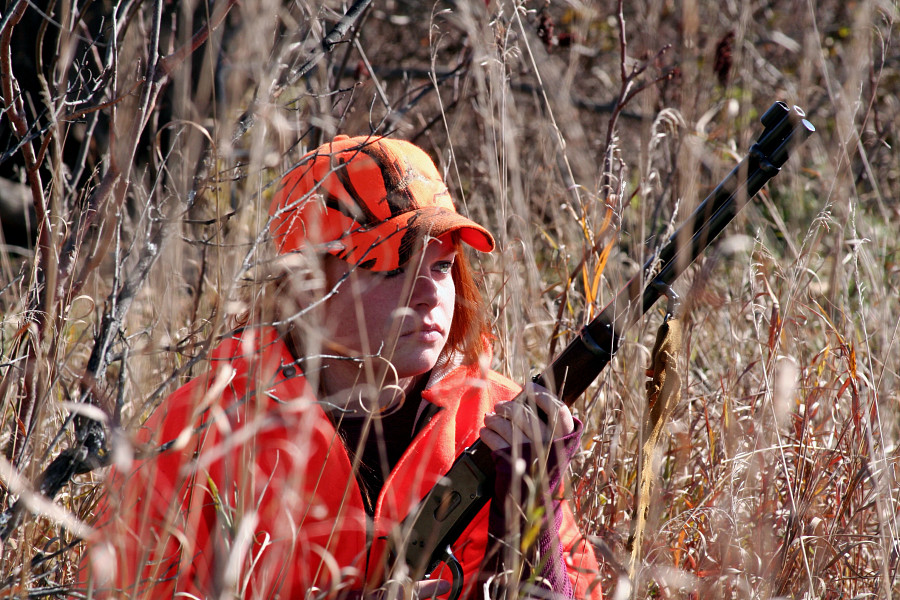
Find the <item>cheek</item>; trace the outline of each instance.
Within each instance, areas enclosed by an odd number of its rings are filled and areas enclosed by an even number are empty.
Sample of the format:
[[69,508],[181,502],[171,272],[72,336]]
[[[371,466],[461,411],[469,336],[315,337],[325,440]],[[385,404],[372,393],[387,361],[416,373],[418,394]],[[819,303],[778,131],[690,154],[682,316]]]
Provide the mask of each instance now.
[[369,328],[370,336],[387,335],[392,327],[396,325],[401,315],[398,313],[400,292],[392,289],[375,289],[366,295],[362,308],[365,316],[365,322]]
[[333,302],[326,309],[326,315],[322,324],[326,336],[332,341],[358,352],[368,353],[372,351],[372,347],[377,348],[380,343],[382,335],[380,316],[380,312],[375,305],[363,305],[361,309],[352,302]]
[[448,318],[452,320],[455,309],[456,298],[455,287],[451,279],[449,284],[441,287],[440,292],[441,303]]
[[357,319],[351,306],[349,306],[341,299],[337,295],[326,301],[322,309],[320,323],[324,334],[337,341],[344,341],[356,328]]

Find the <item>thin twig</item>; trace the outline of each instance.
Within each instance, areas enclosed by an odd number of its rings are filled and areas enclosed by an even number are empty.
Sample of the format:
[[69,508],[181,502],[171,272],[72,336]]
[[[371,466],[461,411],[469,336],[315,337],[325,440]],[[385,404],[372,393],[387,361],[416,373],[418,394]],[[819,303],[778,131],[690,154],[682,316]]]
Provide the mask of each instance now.
[[[357,0],[326,36],[302,65],[298,68],[289,70],[281,79],[273,85],[269,93],[269,100],[278,99],[284,91],[310,72],[326,54],[331,52],[334,47],[341,41],[355,21],[360,17],[370,4],[372,0]],[[238,141],[255,125],[256,115],[253,103],[239,119],[237,127],[233,137],[233,141]]]
[[237,4],[239,0],[226,0],[224,4],[217,4],[217,9],[210,21],[193,34],[191,41],[160,60],[156,72],[156,78],[161,78],[170,76],[177,69],[195,52],[207,41],[212,31],[222,23],[232,8]]

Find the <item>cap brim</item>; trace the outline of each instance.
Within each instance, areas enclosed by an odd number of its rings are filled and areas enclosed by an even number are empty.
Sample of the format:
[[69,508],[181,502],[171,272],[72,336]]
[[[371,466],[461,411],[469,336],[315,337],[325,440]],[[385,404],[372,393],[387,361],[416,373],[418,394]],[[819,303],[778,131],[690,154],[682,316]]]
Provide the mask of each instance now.
[[481,252],[491,252],[495,246],[495,241],[487,229],[454,211],[441,207],[428,207],[411,211],[369,227],[352,230],[333,243],[328,251],[341,259],[371,271],[390,271],[399,268],[409,260],[420,242],[427,237],[436,238],[456,232],[464,243]]
[[495,246],[495,242],[492,236],[485,228],[457,212],[442,208],[424,208],[417,211],[417,224],[421,222],[420,228],[425,230],[430,237],[439,237],[449,233],[458,232],[463,242],[482,252],[491,252]]

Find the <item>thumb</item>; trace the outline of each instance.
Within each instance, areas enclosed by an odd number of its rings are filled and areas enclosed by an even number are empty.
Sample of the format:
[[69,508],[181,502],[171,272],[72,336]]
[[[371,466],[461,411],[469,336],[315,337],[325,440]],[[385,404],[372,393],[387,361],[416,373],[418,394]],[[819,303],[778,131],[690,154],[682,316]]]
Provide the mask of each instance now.
[[434,597],[448,593],[451,589],[451,583],[441,579],[437,579],[433,580],[420,581],[415,584],[414,589],[415,593],[414,597],[418,599],[434,598]]

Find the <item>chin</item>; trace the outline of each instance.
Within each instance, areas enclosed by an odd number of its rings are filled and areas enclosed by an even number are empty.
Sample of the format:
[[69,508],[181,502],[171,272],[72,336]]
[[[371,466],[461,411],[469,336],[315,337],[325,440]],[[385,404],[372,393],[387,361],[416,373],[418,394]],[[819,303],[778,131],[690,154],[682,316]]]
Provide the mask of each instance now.
[[396,370],[399,378],[417,377],[426,373],[433,369],[436,364],[440,354],[439,352],[429,353],[416,357],[411,357],[405,360],[399,361],[394,361],[394,367]]

